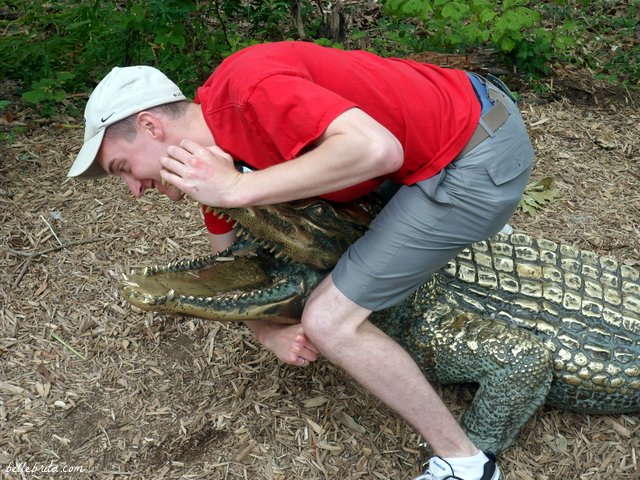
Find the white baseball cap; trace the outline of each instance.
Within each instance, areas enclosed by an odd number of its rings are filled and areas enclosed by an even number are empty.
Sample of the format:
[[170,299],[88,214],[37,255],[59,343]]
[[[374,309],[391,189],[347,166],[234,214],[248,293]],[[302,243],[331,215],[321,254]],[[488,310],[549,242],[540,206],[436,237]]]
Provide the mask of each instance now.
[[107,127],[129,116],[153,107],[186,99],[179,87],[158,70],[148,66],[131,66],[122,68],[116,67],[96,86],[87,103],[84,114],[85,122],[84,143],[68,173],[68,177],[82,177],[87,178],[103,176],[107,174],[95,160]]

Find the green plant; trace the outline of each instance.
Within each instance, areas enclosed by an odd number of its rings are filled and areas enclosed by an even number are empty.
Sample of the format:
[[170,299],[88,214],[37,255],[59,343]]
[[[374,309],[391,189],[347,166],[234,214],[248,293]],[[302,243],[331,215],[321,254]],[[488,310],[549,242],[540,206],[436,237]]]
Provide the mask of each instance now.
[[637,40],[640,0],[617,1],[601,0],[547,0],[540,2],[525,0],[380,0],[391,15],[382,15],[380,4],[375,2],[345,2],[343,6],[351,29],[340,43],[322,37],[331,35],[327,13],[328,3],[312,0],[69,0],[44,1],[0,0],[0,77],[21,80],[24,101],[39,107],[42,113],[51,114],[61,104],[67,112],[78,110],[68,99],[70,93],[87,92],[114,66],[145,64],[156,66],[181,85],[189,96],[223,58],[244,47],[258,42],[300,38],[338,47],[370,49],[385,56],[401,56],[425,50],[456,52],[480,47],[495,50],[523,73],[534,76],[544,74],[551,62],[562,60],[591,69],[600,77],[633,85],[640,80],[640,44]]
[[547,22],[556,25],[562,25],[575,41],[565,47],[563,59],[575,65],[589,68],[597,76],[612,82],[624,83],[631,86],[640,84],[640,27],[638,21],[640,14],[640,0],[615,1],[603,0],[588,1],[584,0],[566,0],[559,2],[547,2],[541,10]]
[[114,66],[145,64],[156,66],[182,86],[188,94],[211,73],[212,69],[227,55],[258,40],[276,40],[289,33],[286,23],[290,8],[290,2],[279,0],[264,2],[253,0],[217,0],[205,2],[182,0],[62,0],[55,2],[35,1],[17,4],[0,0],[0,7],[16,13],[13,20],[0,20],[3,35],[0,39],[0,74],[4,77],[19,79],[27,86],[22,99],[33,104],[49,106],[63,99],[66,93],[88,90]]
[[30,90],[24,92],[20,98],[27,103],[39,107],[41,113],[46,116],[51,116],[55,110],[55,104],[64,100],[66,96],[65,92],[65,88],[68,83],[73,80],[74,74],[70,72],[56,72],[52,77],[42,78],[32,83]]
[[422,34],[426,48],[441,51],[465,51],[471,48],[482,46],[491,47],[501,54],[509,57],[524,72],[545,72],[548,64],[557,48],[571,41],[564,28],[558,25],[553,33],[541,26],[541,13],[530,6],[531,1],[525,0],[384,0],[387,11],[401,19],[414,18],[422,23]]

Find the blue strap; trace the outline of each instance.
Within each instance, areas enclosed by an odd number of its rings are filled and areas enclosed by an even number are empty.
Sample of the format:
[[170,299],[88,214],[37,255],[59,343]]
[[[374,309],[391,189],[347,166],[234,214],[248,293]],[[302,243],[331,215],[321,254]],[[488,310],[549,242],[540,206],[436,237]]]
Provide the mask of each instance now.
[[489,98],[487,88],[483,80],[482,80],[475,75],[469,72],[465,72],[470,80],[475,92],[478,99],[481,105],[481,114],[485,114],[493,105],[493,102]]

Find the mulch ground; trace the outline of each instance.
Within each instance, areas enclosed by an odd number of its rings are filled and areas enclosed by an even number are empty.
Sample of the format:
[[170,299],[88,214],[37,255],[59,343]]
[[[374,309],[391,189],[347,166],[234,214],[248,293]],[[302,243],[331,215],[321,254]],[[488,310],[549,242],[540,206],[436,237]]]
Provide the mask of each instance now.
[[[198,211],[192,202],[174,204],[152,192],[136,202],[115,179],[85,182],[66,180],[66,172],[82,140],[82,123],[77,117],[47,122],[22,114],[0,126],[6,134],[14,122],[23,122],[28,129],[0,145],[0,466],[0,478],[165,479],[406,479],[417,473],[419,438],[396,416],[324,359],[305,369],[283,365],[259,346],[243,326],[136,312],[118,296],[115,279],[132,268],[209,253]],[[640,265],[640,96],[605,86],[579,75],[562,74],[553,81],[545,98],[524,91],[521,106],[538,154],[533,178],[553,177],[559,197],[533,216],[517,213],[511,222],[517,230],[613,256],[631,265]],[[640,415],[586,416],[543,407],[522,431],[514,446],[502,454],[500,461],[507,480],[596,479],[637,479],[640,475]],[[461,415],[474,390],[469,386],[438,388],[455,415]],[[62,472],[80,466],[84,473]],[[24,468],[41,468],[39,472],[25,472]],[[11,470],[22,464],[22,473]]]

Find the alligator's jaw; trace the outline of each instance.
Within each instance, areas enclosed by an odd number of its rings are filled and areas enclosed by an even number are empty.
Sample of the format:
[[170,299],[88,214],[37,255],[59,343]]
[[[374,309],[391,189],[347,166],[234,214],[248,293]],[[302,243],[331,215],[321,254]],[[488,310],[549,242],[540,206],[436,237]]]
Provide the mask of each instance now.
[[272,257],[250,255],[234,256],[226,252],[222,255],[214,255],[193,261],[188,261],[150,268],[124,276],[119,285],[125,300],[144,310],[175,314],[179,314],[220,321],[266,320],[284,323],[293,323],[299,321],[304,305],[304,300],[321,279],[322,274],[314,269],[301,265],[290,266]]
[[[302,200],[279,205],[224,210],[225,217],[235,224],[240,237],[244,239],[222,254],[195,260],[148,268],[124,277],[119,286],[125,299],[132,304],[146,310],[172,314],[180,314],[220,321],[265,320],[287,323],[299,321],[306,297],[335,264],[344,250],[365,232],[381,205],[376,196],[370,196],[352,204],[330,204],[319,199]],[[247,243],[252,250],[242,251]]]

